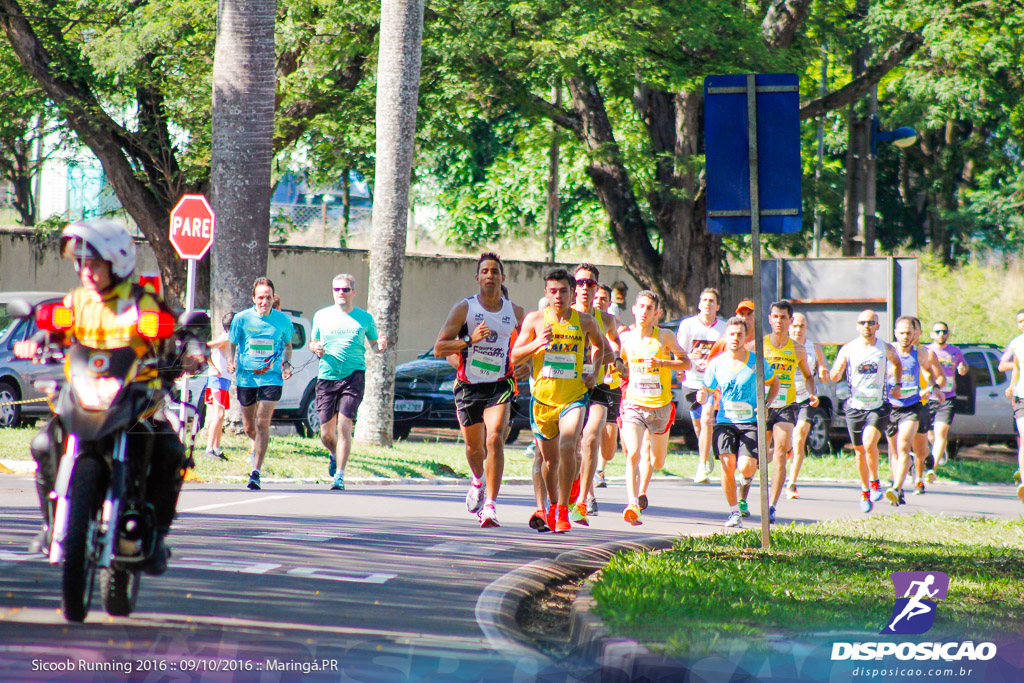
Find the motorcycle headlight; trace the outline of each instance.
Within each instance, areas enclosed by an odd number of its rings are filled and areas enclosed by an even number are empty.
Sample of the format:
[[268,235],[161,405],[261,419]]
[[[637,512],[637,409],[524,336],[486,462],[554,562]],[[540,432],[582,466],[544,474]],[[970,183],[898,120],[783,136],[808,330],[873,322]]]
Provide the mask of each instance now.
[[72,385],[81,404],[86,410],[107,410],[110,406],[124,384],[119,378],[85,375],[73,375],[71,379]]

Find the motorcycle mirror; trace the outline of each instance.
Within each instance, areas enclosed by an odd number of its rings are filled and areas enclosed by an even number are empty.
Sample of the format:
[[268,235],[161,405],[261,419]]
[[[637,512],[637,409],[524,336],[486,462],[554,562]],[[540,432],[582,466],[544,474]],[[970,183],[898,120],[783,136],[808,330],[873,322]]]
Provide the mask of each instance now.
[[15,298],[8,302],[7,307],[7,315],[13,318],[27,318],[33,315],[34,309],[33,305],[23,298]]

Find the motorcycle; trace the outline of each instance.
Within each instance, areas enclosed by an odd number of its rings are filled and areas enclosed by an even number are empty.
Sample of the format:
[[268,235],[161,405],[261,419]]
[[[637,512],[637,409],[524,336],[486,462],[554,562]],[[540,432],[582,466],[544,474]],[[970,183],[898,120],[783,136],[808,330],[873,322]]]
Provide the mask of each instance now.
[[[183,373],[186,360],[205,362],[207,355],[200,330],[209,330],[209,317],[194,311],[177,317],[167,312],[142,311],[136,326],[140,335],[159,344],[166,352],[139,357],[131,347],[97,350],[76,342],[67,347],[45,342],[36,354],[38,362],[64,362],[67,381],[60,387],[36,385],[48,394],[55,418],[49,430],[51,448],[62,448],[54,489],[50,496],[48,562],[62,565],[62,610],[67,621],[82,622],[89,612],[97,570],[103,607],[109,615],[128,616],[136,605],[142,571],[152,559],[158,543],[155,507],[147,501],[147,485],[155,433],[150,419],[162,416],[187,444],[186,466],[191,466],[195,434],[179,416],[180,405],[173,398],[174,380]],[[73,326],[73,311],[59,302],[34,306],[22,300],[9,304],[9,313],[16,318],[33,316],[42,334],[65,331]],[[155,375],[156,381],[138,382],[133,379]],[[129,439],[129,430],[145,435]]]

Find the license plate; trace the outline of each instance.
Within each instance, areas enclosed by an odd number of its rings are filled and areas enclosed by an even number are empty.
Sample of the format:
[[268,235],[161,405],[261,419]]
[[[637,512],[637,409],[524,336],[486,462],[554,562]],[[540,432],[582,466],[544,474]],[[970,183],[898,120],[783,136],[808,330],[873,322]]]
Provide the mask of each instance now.
[[419,412],[423,410],[424,404],[424,400],[407,400],[402,399],[394,401],[394,412]]

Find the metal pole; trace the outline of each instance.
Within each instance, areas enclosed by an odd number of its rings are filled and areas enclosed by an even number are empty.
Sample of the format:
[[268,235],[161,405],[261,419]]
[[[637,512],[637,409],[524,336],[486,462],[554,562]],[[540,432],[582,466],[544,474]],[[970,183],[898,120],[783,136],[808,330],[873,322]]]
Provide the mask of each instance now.
[[759,211],[756,93],[755,74],[747,74],[747,98],[750,200],[753,276],[755,311],[755,368],[757,392],[757,436],[760,482],[762,549],[770,548],[770,531],[768,517],[768,490],[766,448],[767,448],[763,334],[762,316]]
[[[196,275],[196,259],[187,259],[187,270],[185,306],[185,312],[188,313],[194,310]],[[182,424],[185,424],[186,418],[186,413],[185,404],[188,399],[188,377],[184,374],[179,381],[179,392],[180,400],[179,417]]]

